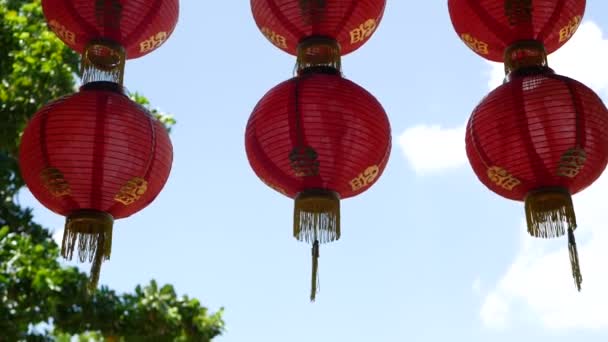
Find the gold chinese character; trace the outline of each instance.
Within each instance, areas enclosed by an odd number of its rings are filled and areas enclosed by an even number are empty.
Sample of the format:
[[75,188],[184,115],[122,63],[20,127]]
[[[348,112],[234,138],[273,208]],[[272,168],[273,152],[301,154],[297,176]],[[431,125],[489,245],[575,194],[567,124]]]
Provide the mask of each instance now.
[[56,168],[49,167],[44,169],[40,172],[40,178],[45,188],[55,197],[60,197],[72,194],[71,193],[71,189],[69,184],[60,170]]
[[488,47],[489,49],[488,44],[482,41],[481,41],[467,33],[462,33],[461,38],[466,45],[473,50],[478,53],[483,55],[487,55],[489,52]]
[[559,34],[559,41],[560,43],[565,41],[571,37],[576,31],[581,21],[582,17],[578,15],[572,18],[565,26],[560,29]]
[[121,203],[125,205],[130,205],[141,197],[147,190],[147,181],[142,178],[138,177],[134,177],[128,181],[124,184],[116,195],[115,194],[114,200]]
[[157,48],[158,47],[167,39],[167,33],[163,31],[161,31],[151,36],[146,40],[140,42],[140,52],[145,53]]
[[266,27],[262,27],[261,29],[262,33],[266,36],[266,38],[279,48],[286,49],[287,47],[287,41],[285,37],[283,36],[278,34],[270,29]]
[[576,148],[572,148],[563,153],[561,157],[557,172],[558,176],[573,178],[580,172],[583,167],[586,160],[586,152],[582,149]]
[[353,191],[356,191],[371,184],[379,174],[379,167],[376,165],[372,165],[367,168],[361,173],[356,177],[349,182]]
[[521,183],[521,181],[509,173],[504,169],[497,166],[493,166],[487,169],[487,174],[491,181],[505,189],[510,191]]
[[356,28],[350,31],[351,44],[358,43],[370,37],[375,30],[377,25],[376,19],[369,19],[362,23]]
[[49,25],[51,28],[56,34],[59,37],[63,40],[69,43],[74,44],[75,44],[76,36],[74,32],[67,30],[67,28],[63,25],[53,19],[53,20],[50,21]]

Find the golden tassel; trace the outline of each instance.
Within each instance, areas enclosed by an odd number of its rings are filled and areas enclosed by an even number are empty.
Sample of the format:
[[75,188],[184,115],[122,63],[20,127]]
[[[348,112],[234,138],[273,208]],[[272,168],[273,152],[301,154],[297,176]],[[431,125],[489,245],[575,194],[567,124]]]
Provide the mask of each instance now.
[[100,81],[108,81],[122,85],[123,81],[124,71],[126,59],[126,54],[124,48],[120,45],[111,41],[101,39],[92,41],[87,45],[82,56],[81,67],[83,84]]
[[66,259],[71,260],[73,256],[74,250],[77,246],[78,252],[78,257],[80,262],[92,262],[90,276],[89,289],[96,289],[102,262],[109,259],[111,252],[113,217],[105,212],[89,210],[80,210],[69,215],[66,220],[65,230],[63,236],[61,255]]
[[319,241],[315,240],[313,244],[312,251],[312,267],[311,288],[310,301],[314,303],[319,287],[318,265],[319,251]]
[[571,197],[568,191],[562,188],[546,188],[531,192],[526,196],[525,203],[525,207],[528,230],[529,234],[535,237],[548,238],[553,238],[563,236],[567,230],[568,236],[569,253],[573,277],[578,291],[581,291],[582,278],[574,233],[577,227],[576,218]]
[[573,230],[572,228],[568,228],[568,242],[570,262],[571,262],[572,274],[578,291],[581,292],[582,277],[576,243]]
[[324,243],[334,241],[340,239],[340,203],[338,194],[334,192],[326,190],[310,189],[312,190],[306,190],[298,194],[295,199],[293,233],[295,238],[301,241],[312,242],[317,241]]
[[560,237],[565,234],[567,229],[576,229],[576,218],[570,194],[567,190],[560,188],[546,188],[531,192],[525,197],[525,208],[528,231],[533,237],[550,238]]

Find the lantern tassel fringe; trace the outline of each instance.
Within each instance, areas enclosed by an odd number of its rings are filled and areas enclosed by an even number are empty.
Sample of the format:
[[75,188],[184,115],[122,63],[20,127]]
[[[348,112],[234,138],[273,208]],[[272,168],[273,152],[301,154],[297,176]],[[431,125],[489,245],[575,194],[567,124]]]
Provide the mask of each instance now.
[[581,292],[582,277],[579,260],[577,248],[573,230],[570,227],[568,230],[568,245],[570,261],[571,262],[572,274],[578,291]]
[[320,288],[319,276],[318,271],[319,246],[319,241],[317,240],[313,243],[312,252],[312,266],[311,283],[311,287],[310,302],[314,302],[316,298],[316,294],[317,294]]
[[293,234],[296,239],[311,243],[318,240],[322,244],[340,239],[340,205],[338,195],[332,192],[323,190],[308,190],[298,194],[295,200]]
[[108,214],[102,212],[90,211],[79,211],[68,216],[66,222],[62,243],[61,256],[70,261],[73,257],[75,248],[78,252],[78,258],[80,262],[92,262],[89,285],[89,290],[96,289],[99,278],[102,262],[109,259],[111,254],[112,234],[113,218]]
[[102,81],[107,81],[120,84],[122,83],[123,73],[119,68],[105,70],[99,69],[95,66],[90,64],[83,63],[82,74],[83,74],[82,79],[85,80],[84,83],[88,83]]
[[556,238],[564,235],[568,229],[575,230],[577,225],[575,214],[570,194],[567,191],[559,189],[548,189],[533,192],[527,195],[525,202],[525,208],[528,230],[529,234],[535,237],[546,238]]

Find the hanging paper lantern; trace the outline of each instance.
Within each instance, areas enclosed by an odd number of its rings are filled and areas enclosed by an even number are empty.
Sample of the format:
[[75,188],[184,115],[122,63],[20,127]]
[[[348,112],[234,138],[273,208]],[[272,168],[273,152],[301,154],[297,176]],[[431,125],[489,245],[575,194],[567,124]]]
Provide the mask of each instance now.
[[63,257],[70,259],[76,247],[81,261],[88,259],[93,262],[91,273],[91,285],[96,287],[102,260],[110,257],[113,220],[130,216],[147,206],[159,193],[167,180],[172,162],[172,146],[165,128],[142,107],[131,100],[124,94],[121,86],[108,82],[94,82],[82,86],[79,92],[59,99],[45,106],[32,118],[23,134],[19,157],[22,176],[33,195],[45,206],[56,213],[67,216],[61,252]]
[[45,16],[49,26],[64,43],[74,50],[82,55],[82,70],[84,83],[96,81],[109,81],[122,84],[125,64],[125,60],[140,57],[154,50],[164,43],[174,30],[178,18],[179,4],[178,0],[132,1],[125,0],[43,0],[42,5]]
[[464,43],[479,55],[489,60],[501,62],[506,48],[519,41],[534,40],[544,44],[547,53],[552,53],[568,41],[578,28],[584,14],[586,4],[586,0],[448,0],[449,13],[455,30]]
[[525,202],[525,207],[528,231],[533,237],[552,238],[568,234],[572,270],[576,285],[579,290],[582,282],[574,234],[577,226],[571,196],[584,189],[595,181],[606,167],[608,160],[608,112],[601,100],[591,89],[573,79],[555,74],[547,67],[528,67],[511,72],[506,83],[491,92],[473,111],[466,130],[466,150],[471,166],[481,182],[494,192],[506,198]]
[[325,66],[300,69],[300,75],[282,83],[270,90],[256,105],[247,124],[245,139],[247,156],[254,171],[263,182],[288,197],[295,199],[293,235],[297,239],[313,243],[313,267],[311,301],[315,299],[317,275],[317,260],[319,253],[319,244],[336,240],[340,238],[340,200],[357,195],[366,190],[380,178],[389,156],[391,147],[390,125],[382,106],[371,94],[351,81],[344,79],[336,69]]
[[43,11],[49,26],[65,44],[77,52],[84,53],[86,46],[93,41],[110,41],[123,47],[128,59],[137,58],[149,53],[163,44],[173,31],[178,20],[179,0],[152,0],[148,1],[110,0],[42,0]]
[[385,6],[385,0],[337,0],[331,1],[321,0],[251,0],[251,7],[256,24],[261,31],[274,45],[291,54],[296,55],[296,49],[301,40],[308,37],[318,37],[333,38],[339,43],[341,54],[345,55],[357,49],[367,41],[379,25]]

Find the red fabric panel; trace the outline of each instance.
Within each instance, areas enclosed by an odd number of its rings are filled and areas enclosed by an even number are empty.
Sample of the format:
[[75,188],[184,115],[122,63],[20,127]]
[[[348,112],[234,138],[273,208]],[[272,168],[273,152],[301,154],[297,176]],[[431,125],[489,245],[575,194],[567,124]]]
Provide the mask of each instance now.
[[106,38],[120,44],[125,48],[128,59],[140,57],[159,47],[172,33],[178,20],[179,0],[42,0],[44,14],[50,27],[64,43],[77,52],[82,53],[86,45],[93,39]]
[[[246,150],[249,161],[256,174],[266,183],[290,197],[306,189],[319,188],[332,190],[340,194],[341,198],[351,197],[364,191],[379,178],[387,162],[391,147],[390,124],[381,104],[367,91],[354,83],[337,75],[311,74],[290,79],[273,88],[258,102],[248,122],[245,137]],[[319,171],[318,176],[298,177],[290,165],[289,153],[302,143],[313,148],[318,153]],[[354,189],[351,182],[365,172],[367,168],[375,165],[380,169],[377,176],[364,186]],[[300,118],[296,114],[296,104]]]
[[577,28],[584,14],[586,4],[586,0],[448,0],[449,11],[453,26],[459,37],[474,51],[481,56],[492,61],[502,62],[505,48],[520,40],[537,40],[544,43],[547,53],[552,53],[568,41]]
[[[58,214],[67,215],[77,209],[93,209],[107,212],[117,219],[129,216],[147,206],[161,191],[169,175],[172,162],[172,147],[167,133],[163,126],[144,109],[122,94],[106,90],[82,90],[77,93],[64,97],[45,106],[32,118],[24,132],[20,148],[20,163],[22,176],[33,195],[45,206]],[[71,195],[55,197],[45,187],[40,177],[41,171],[49,167],[56,168],[62,172],[71,189]],[[127,206],[113,199],[125,183],[134,177],[141,177],[147,181],[147,191],[136,201]]]
[[[500,86],[484,98],[472,113],[466,132],[466,149],[469,160],[480,181],[494,192],[504,197],[515,200],[523,200],[529,191],[545,187],[564,187],[574,194],[582,190],[594,182],[604,170],[608,161],[608,112],[601,100],[593,91],[581,83],[567,77],[552,74],[513,78],[510,82]],[[568,150],[577,146],[586,152],[586,160],[580,172],[573,178],[557,175],[561,156]],[[510,191],[491,181],[488,175],[488,167],[500,166],[522,182]]]
[[[341,54],[345,55],[357,49],[365,43],[380,23],[385,7],[386,0],[251,0],[251,7],[257,26],[274,45],[291,54],[295,55],[297,45],[301,39],[311,36],[323,36],[336,39],[341,46]],[[373,22],[373,26],[369,25]]]

